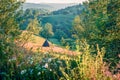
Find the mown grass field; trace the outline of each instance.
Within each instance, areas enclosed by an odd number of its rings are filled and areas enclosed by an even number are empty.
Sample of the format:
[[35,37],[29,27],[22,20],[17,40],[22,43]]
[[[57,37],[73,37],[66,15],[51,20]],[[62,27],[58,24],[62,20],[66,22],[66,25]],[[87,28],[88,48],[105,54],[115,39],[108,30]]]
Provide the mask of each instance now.
[[[28,50],[30,50],[34,52],[38,51],[45,52],[53,52],[65,54],[68,53],[66,54],[73,55],[80,54],[80,52],[73,51],[66,48],[62,46],[59,45],[61,44],[57,41],[55,40],[57,39],[50,39],[50,41],[48,41],[50,46],[51,47],[44,47],[42,46],[46,39],[43,38],[39,36],[33,35],[31,35],[27,41],[24,41],[24,40],[21,42],[20,43],[19,45],[19,43],[18,41],[19,46],[20,45],[21,45],[24,44],[24,46],[23,47]],[[27,33],[22,32],[24,33],[21,35],[21,41],[22,39],[22,38],[25,39],[24,38],[26,34]],[[53,42],[50,42],[51,41]]]

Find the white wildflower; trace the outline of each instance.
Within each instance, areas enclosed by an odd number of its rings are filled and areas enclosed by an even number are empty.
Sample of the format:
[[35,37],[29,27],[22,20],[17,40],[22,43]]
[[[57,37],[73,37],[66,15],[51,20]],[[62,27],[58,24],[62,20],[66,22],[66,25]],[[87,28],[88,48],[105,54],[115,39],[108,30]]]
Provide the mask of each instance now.
[[52,60],[52,58],[50,58],[49,57],[48,62],[51,62]]
[[48,63],[47,63],[42,67],[47,68],[48,68]]
[[30,64],[33,64],[33,60],[32,61],[31,59]]
[[21,73],[22,76],[24,74],[28,71],[26,70],[22,70]]
[[37,75],[40,75],[41,73],[42,72],[38,72]]
[[24,64],[24,62],[22,62],[16,66],[21,67],[22,64]]
[[10,59],[7,61],[11,61],[9,62],[14,61],[16,60],[16,57],[14,57]]

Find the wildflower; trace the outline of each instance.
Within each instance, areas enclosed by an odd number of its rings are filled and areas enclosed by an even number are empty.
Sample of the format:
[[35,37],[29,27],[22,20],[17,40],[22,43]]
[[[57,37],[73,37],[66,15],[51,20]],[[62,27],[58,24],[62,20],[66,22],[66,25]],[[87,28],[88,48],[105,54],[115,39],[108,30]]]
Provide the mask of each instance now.
[[22,76],[24,74],[28,71],[26,70],[22,70],[21,73]]
[[38,72],[37,75],[39,76],[41,73],[42,72]]
[[52,71],[52,69],[49,70]]
[[33,64],[33,60],[32,61],[31,59],[30,64]]
[[48,68],[48,63],[47,63],[42,67],[47,68]]
[[15,61],[16,59],[16,57],[12,57],[14,58],[7,60],[10,61]]
[[24,64],[24,62],[21,63],[16,66],[21,67],[22,64]]
[[51,62],[52,60],[52,58],[50,58],[49,57],[48,62]]
[[118,54],[119,59],[120,58],[120,54]]

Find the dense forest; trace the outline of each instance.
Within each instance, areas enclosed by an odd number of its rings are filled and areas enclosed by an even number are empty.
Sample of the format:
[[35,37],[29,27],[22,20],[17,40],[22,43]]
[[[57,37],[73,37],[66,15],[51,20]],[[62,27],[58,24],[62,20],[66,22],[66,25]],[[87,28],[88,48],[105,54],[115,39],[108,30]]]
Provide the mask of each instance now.
[[[3,80],[34,80],[32,79],[39,80],[120,80],[120,14],[120,0],[89,0],[80,4],[79,4],[62,9],[54,11],[50,11],[46,9],[40,8],[42,9],[37,9],[31,8],[23,10],[22,5],[23,7],[24,1],[18,0],[0,0],[0,57],[0,79]],[[51,47],[43,47],[42,45],[44,41],[48,41]]]

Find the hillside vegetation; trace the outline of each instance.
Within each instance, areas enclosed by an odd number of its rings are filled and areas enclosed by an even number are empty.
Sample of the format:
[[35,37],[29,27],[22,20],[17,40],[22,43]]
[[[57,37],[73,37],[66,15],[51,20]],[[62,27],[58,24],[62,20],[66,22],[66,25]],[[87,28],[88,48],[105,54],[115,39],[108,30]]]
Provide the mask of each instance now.
[[[120,0],[87,0],[90,2],[85,2],[81,5],[78,5],[64,9],[63,9],[50,13],[45,10],[32,9],[28,9],[24,11],[19,7],[25,2],[18,0],[0,0],[0,14],[0,80],[120,80],[120,34],[120,8],[119,3],[120,5]],[[46,47],[41,46],[47,38],[50,46]],[[71,14],[71,10],[75,9]]]
[[[73,28],[70,28],[74,25],[72,23],[75,16],[81,14],[83,9],[84,9],[84,6],[80,4],[78,5],[76,5],[62,9],[51,12],[45,9],[39,9],[29,8],[22,12],[24,13],[22,15],[18,17],[18,21],[22,21],[21,25],[20,23],[20,28],[23,30],[25,30],[31,19],[35,18],[35,16],[36,16],[40,24],[43,26],[47,23],[51,23],[53,27],[54,37],[53,35],[54,39],[58,39],[59,41],[59,43],[62,37],[66,38],[70,38],[71,36],[71,29]],[[61,5],[62,7],[62,4]]]

